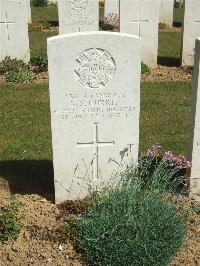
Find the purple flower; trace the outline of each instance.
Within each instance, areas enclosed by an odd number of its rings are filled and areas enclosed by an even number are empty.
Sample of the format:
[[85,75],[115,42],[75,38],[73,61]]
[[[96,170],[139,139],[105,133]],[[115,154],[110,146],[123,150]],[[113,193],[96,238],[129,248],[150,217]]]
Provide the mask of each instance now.
[[152,145],[152,147],[147,150],[147,156],[154,156],[158,151],[161,147],[160,145],[156,144],[157,145]]

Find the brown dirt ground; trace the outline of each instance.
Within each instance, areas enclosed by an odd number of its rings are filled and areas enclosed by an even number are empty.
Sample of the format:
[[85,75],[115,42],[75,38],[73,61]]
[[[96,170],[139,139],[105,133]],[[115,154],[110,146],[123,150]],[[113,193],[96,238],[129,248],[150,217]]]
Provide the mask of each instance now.
[[[58,207],[45,199],[35,194],[27,195],[16,194],[16,198],[23,203],[22,211],[25,216],[24,226],[19,236],[16,240],[10,240],[0,245],[0,265],[3,266],[11,265],[15,266],[22,265],[45,265],[54,266],[60,265],[73,266],[86,265],[81,259],[80,255],[78,255],[69,239],[61,233],[62,221],[57,219],[59,212]],[[0,183],[0,206],[8,203],[10,194],[7,185]]]
[[[87,265],[76,251],[72,242],[67,235],[62,233],[61,229],[64,221],[66,221],[71,214],[68,211],[69,206],[58,206],[54,205],[43,197],[36,194],[25,195],[17,194],[17,199],[23,203],[22,211],[25,216],[24,226],[19,236],[16,240],[10,240],[0,245],[0,265],[5,266],[28,265],[40,266],[39,265],[59,266],[63,265],[82,266]],[[180,197],[177,201],[179,208],[182,209],[188,210],[189,214],[188,227],[187,242],[182,250],[178,254],[170,266],[178,266],[182,265],[187,266],[196,266],[200,265],[200,215],[193,211],[191,211],[194,206],[198,206],[198,210],[200,210],[200,204],[196,205],[195,201]],[[9,203],[10,192],[8,186],[5,182],[0,182],[0,206]]]

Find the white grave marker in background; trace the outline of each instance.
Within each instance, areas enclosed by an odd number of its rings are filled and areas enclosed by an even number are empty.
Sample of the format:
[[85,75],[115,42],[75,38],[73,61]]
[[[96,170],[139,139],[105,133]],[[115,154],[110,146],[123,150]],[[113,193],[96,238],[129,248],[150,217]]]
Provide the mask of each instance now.
[[184,5],[184,22],[182,40],[182,65],[185,66],[189,66],[194,64],[194,59],[195,39],[200,36],[200,0],[185,0]]
[[27,14],[27,19],[28,23],[31,23],[32,19],[31,18],[31,7],[30,0],[26,0],[26,4]]
[[1,0],[0,5],[0,61],[2,61],[6,56],[10,56],[12,58],[22,59],[26,62],[28,62],[30,58],[29,45],[28,32],[28,28],[26,12],[26,5],[25,0]]
[[62,34],[75,32],[90,31],[98,31],[99,29],[99,4],[98,0],[58,0],[59,22],[59,33]]
[[150,1],[142,0],[120,0],[120,32],[123,32],[138,36],[140,36],[142,40],[142,61],[146,64],[151,67],[157,67],[157,61],[158,39],[158,33],[159,13],[160,1],[154,0],[148,0]]
[[98,187],[104,185],[110,181],[111,176],[116,168],[117,164],[109,162],[109,158],[114,158],[118,162],[120,162],[123,152],[127,150],[128,144],[133,144],[132,151],[133,160],[137,161],[138,156],[139,134],[140,90],[140,69],[141,59],[140,50],[141,42],[140,38],[126,34],[103,32],[87,32],[62,35],[54,37],[48,39],[48,51],[49,73],[51,116],[55,189],[55,196],[56,202],[83,197],[87,194],[90,187]]
[[172,27],[173,23],[173,12],[174,4],[174,0],[159,0],[161,1],[160,6],[160,18],[159,20],[160,22],[165,24],[171,27]]
[[120,0],[105,0],[104,5],[104,15],[107,16],[110,14],[115,14],[119,16],[119,10]]
[[189,156],[192,161],[191,178],[192,178],[190,184],[190,195],[192,198],[200,200],[200,38],[196,40],[195,59],[193,78],[193,87],[192,108],[191,122],[190,131],[190,139]]

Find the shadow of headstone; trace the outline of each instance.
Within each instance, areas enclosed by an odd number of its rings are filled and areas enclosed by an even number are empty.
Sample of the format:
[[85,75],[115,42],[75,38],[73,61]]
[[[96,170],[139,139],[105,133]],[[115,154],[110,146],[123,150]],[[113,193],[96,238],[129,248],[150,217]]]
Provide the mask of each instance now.
[[7,180],[11,194],[37,194],[53,202],[54,202],[54,194],[53,171],[53,162],[49,160],[21,160],[16,161],[0,161],[0,177]]

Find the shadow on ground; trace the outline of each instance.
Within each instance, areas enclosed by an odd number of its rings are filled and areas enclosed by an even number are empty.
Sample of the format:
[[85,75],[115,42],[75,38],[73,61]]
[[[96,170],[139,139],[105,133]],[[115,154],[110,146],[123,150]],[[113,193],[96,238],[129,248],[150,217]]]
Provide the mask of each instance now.
[[53,202],[54,202],[54,194],[53,171],[53,162],[49,160],[23,160],[19,161],[0,161],[0,177],[7,180],[11,194],[37,194]]
[[180,65],[180,58],[168,57],[163,57],[159,56],[157,59],[158,66],[159,65],[171,67],[179,67]]
[[173,27],[181,28],[182,26],[182,22],[177,21],[173,21]]

